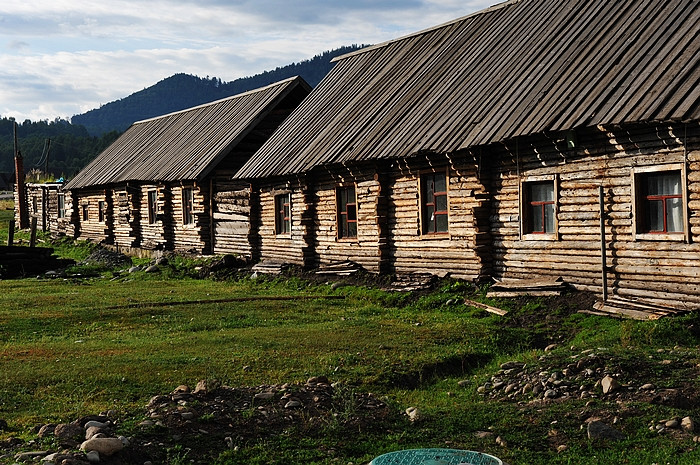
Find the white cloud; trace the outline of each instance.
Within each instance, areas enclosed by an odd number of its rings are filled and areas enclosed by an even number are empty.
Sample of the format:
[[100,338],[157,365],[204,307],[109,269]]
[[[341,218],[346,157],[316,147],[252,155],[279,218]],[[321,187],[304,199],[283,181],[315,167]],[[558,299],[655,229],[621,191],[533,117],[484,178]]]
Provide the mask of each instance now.
[[295,2],[276,0],[159,0],[146,2],[131,0],[98,1],[74,0],[29,0],[22,2],[1,2],[0,11],[0,58],[0,116],[13,116],[19,119],[51,119],[79,114],[142,89],[176,73],[216,76],[227,81],[312,57],[318,53],[344,45],[378,43],[450,20],[488,6],[491,1],[427,0],[310,0]]

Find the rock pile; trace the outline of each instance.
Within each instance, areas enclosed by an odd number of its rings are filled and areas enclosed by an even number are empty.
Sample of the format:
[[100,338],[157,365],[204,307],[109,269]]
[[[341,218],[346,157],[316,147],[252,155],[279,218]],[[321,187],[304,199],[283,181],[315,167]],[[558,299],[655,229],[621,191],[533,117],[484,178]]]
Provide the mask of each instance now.
[[[294,384],[268,385],[235,388],[223,386],[217,381],[200,381],[193,390],[187,385],[178,386],[172,393],[154,396],[145,407],[145,417],[138,422],[127,438],[118,434],[121,424],[114,410],[100,416],[87,416],[68,424],[47,424],[37,428],[37,439],[26,443],[18,438],[0,442],[0,460],[11,458],[18,462],[34,462],[41,461],[42,465],[86,465],[91,464],[114,465],[149,465],[153,463],[168,463],[167,451],[173,449],[197,451],[190,456],[200,457],[200,463],[205,463],[227,449],[238,449],[248,441],[280,434],[292,427],[312,432],[321,424],[336,423],[339,427],[354,430],[380,427],[390,414],[388,406],[370,393],[357,393],[340,385],[332,385],[326,377],[312,377],[304,385]],[[59,450],[38,449],[45,444],[57,445]]]

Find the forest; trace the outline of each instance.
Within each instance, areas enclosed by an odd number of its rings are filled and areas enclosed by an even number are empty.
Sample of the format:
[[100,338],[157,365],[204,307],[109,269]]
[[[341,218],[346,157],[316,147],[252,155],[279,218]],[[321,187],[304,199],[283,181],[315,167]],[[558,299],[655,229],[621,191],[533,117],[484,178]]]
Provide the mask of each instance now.
[[[17,124],[18,149],[24,160],[25,171],[29,181],[52,181],[61,177],[67,178],[72,176],[94,158],[119,136],[119,132],[113,131],[97,136],[90,135],[84,126],[72,124],[68,121],[58,118],[52,121],[42,121],[34,122],[27,120]],[[2,117],[0,121],[0,172],[14,174],[14,118]]]

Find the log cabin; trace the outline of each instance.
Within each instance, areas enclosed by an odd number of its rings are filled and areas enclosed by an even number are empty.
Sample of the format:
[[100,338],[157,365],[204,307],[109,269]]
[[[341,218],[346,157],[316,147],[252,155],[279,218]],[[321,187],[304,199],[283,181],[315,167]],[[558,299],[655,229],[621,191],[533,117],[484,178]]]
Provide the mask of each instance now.
[[201,253],[233,253],[252,258],[249,236],[250,190],[249,183],[231,179],[236,171],[271,134],[312,89],[301,77],[294,77],[268,86],[211,103],[136,123],[64,186],[72,197],[72,214],[76,238],[111,244],[126,252],[173,250]]
[[311,268],[342,260],[353,260],[371,271],[394,273],[427,272],[475,280],[561,277],[576,288],[657,302],[700,308],[700,94],[700,2],[690,0],[511,0],[441,25],[335,58],[335,67],[233,178],[250,182],[257,205],[251,216],[251,246],[262,260],[289,262]]
[[[72,207],[72,199],[71,194],[63,190],[64,182],[46,182],[44,183],[27,183],[25,191],[30,221],[36,218],[37,229],[55,235],[65,235],[70,236],[74,235],[73,222],[71,217]],[[15,205],[19,205],[18,192],[15,188],[14,193]],[[19,209],[15,209],[15,222],[19,225]]]

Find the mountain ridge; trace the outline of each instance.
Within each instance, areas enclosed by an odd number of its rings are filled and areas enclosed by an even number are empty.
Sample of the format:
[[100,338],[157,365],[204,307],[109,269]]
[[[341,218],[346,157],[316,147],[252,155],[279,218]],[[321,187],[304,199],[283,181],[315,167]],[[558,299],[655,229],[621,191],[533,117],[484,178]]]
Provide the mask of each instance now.
[[333,66],[331,60],[336,57],[359,49],[366,46],[354,44],[323,52],[310,59],[280,67],[251,76],[239,78],[229,82],[223,82],[220,78],[207,76],[203,78],[185,73],[178,73],[166,78],[147,88],[78,115],[71,117],[71,123],[84,126],[92,137],[113,131],[122,132],[135,122],[182,110],[228,97],[271,84],[278,81],[298,75],[305,79],[314,88]]

